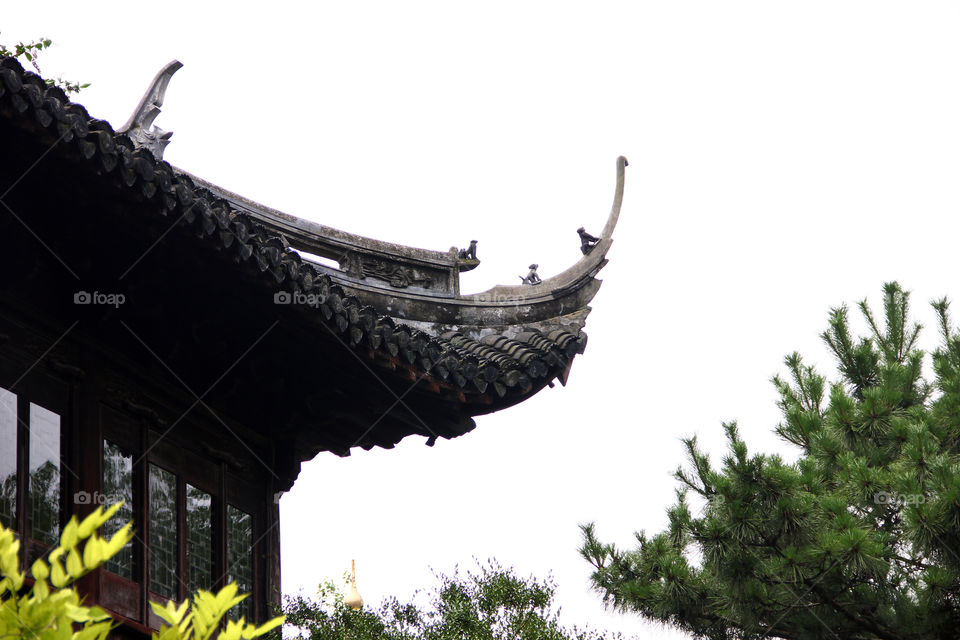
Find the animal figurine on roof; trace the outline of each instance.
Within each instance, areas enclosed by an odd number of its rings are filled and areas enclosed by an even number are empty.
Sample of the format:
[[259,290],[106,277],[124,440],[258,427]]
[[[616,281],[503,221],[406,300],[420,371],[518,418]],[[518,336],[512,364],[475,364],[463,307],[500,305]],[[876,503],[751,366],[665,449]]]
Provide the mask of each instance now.
[[537,272],[538,264],[531,264],[529,267],[529,271],[526,277],[520,276],[523,285],[536,285],[541,283],[542,281]]
[[584,256],[588,254],[600,240],[600,238],[593,236],[585,231],[584,226],[577,229],[581,242],[581,250]]
[[471,240],[468,248],[464,249],[460,249],[459,254],[459,259],[474,260],[478,260],[477,255],[477,240]]

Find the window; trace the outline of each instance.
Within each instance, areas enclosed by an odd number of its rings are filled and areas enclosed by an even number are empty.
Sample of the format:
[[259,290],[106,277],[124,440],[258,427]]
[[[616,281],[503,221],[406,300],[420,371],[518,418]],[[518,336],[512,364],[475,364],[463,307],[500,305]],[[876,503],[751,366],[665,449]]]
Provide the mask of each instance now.
[[5,389],[0,388],[0,524],[10,529],[16,529],[17,483],[17,395]]
[[[253,588],[253,565],[252,560],[253,538],[253,520],[252,516],[229,504],[227,510],[227,580],[236,582],[240,593],[250,593]],[[236,619],[243,615],[248,621],[253,618],[253,605],[251,598],[247,598],[231,610],[231,617]]]
[[31,538],[51,546],[57,546],[60,530],[60,419],[58,415],[31,402],[29,417],[29,485],[31,512]]
[[[234,580],[242,592],[252,594],[231,611],[231,616],[255,620],[265,609],[265,593],[257,581],[260,574],[255,546],[266,544],[256,537],[267,501],[262,487],[233,471],[232,463],[206,454],[200,447],[185,446],[170,434],[154,431],[148,424],[119,410],[100,406],[102,467],[99,503],[110,504],[123,499],[125,505],[106,534],[111,536],[121,523],[134,519],[139,536],[100,573],[100,602],[112,611],[154,627],[160,622],[150,610],[142,605],[145,601],[182,600],[200,589],[215,590]],[[192,437],[194,432],[184,430],[185,437]]]
[[176,478],[173,474],[155,465],[149,464],[149,554],[150,590],[166,599],[177,599],[179,595],[177,575],[178,563],[177,491]]
[[134,521],[135,538],[89,578],[91,596],[112,613],[153,628],[159,622],[146,603],[166,599],[181,601],[198,589],[216,590],[232,579],[249,597],[237,609],[251,621],[266,611],[269,557],[264,548],[276,540],[263,535],[272,516],[263,470],[252,464],[238,443],[218,441],[224,435],[213,425],[191,418],[173,430],[137,405],[129,407],[124,399],[112,396],[96,403],[99,382],[88,388],[38,368],[24,375],[19,364],[0,358],[0,525],[13,530],[21,545],[21,560],[25,569],[56,546],[68,515],[81,516],[96,507],[124,503],[101,533],[111,538],[123,524]]
[[[24,543],[27,566],[59,541],[62,519],[62,503],[61,419],[59,414],[47,408],[47,402],[51,400],[51,406],[57,406],[55,395],[39,386],[38,390],[25,383],[23,392],[15,393],[5,388],[0,388],[0,524],[16,533]],[[26,401],[28,397],[35,394],[42,398],[43,405]]]
[[193,593],[200,589],[210,590],[212,585],[213,563],[213,553],[212,500],[208,493],[187,484],[186,489],[186,525],[187,592]]
[[[125,452],[118,446],[104,439],[103,444],[103,490],[101,502],[111,505],[117,502],[123,502],[115,516],[103,526],[103,535],[110,537],[126,523],[133,519],[133,456]],[[129,580],[134,579],[133,546],[131,541],[122,550],[105,564],[108,570]]]

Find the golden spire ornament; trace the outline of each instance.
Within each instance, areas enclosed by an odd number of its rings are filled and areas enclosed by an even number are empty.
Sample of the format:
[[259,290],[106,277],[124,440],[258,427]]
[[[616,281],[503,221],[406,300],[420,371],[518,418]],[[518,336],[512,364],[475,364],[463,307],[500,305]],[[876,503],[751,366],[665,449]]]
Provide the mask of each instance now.
[[351,559],[351,575],[349,589],[344,599],[345,604],[355,610],[360,610],[363,606],[363,600],[358,591],[356,585],[355,561]]

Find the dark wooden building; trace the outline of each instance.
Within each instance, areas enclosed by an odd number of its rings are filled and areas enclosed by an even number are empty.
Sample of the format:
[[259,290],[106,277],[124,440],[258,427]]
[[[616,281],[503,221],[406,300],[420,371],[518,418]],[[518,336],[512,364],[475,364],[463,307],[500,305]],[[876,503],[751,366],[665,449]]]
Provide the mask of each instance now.
[[348,456],[352,447],[391,447],[404,437],[453,438],[474,429],[474,417],[519,403],[557,380],[565,384],[573,358],[585,348],[583,327],[619,214],[625,160],[619,159],[614,207],[599,238],[581,232],[583,258],[565,272],[534,284],[498,287],[473,296],[459,293],[459,273],[478,265],[475,248],[428,251],[368,239],[283,214],[207,183],[161,160],[167,136],[151,126],[172,70],[158,76],[131,122],[120,133],[10,58],[0,60],[0,522],[19,533],[26,565],[55,545],[64,522],[101,504],[125,500],[122,517],[135,522],[136,538],[120,555],[81,584],[91,599],[117,615],[128,635],[147,634],[157,623],[147,604],[235,581],[252,595],[239,612],[261,620],[280,595],[278,497],[293,485],[302,463],[325,451]]

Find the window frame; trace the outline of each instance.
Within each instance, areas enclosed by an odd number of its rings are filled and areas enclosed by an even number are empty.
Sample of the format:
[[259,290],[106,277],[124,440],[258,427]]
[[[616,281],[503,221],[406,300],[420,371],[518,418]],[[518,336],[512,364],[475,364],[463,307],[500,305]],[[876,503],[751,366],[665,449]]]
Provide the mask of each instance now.
[[[45,366],[32,364],[22,352],[15,351],[0,358],[0,386],[16,395],[15,461],[16,479],[15,533],[21,542],[21,567],[29,567],[35,559],[49,552],[52,547],[31,537],[29,478],[29,427],[31,403],[59,415],[60,498],[57,519],[61,533],[71,514],[81,518],[99,505],[96,498],[89,504],[77,500],[77,491],[103,494],[103,450],[105,438],[132,457],[134,539],[132,543],[133,575],[131,580],[104,568],[84,578],[79,586],[99,604],[144,631],[159,624],[148,604],[152,596],[149,589],[148,552],[143,541],[148,539],[147,500],[148,490],[147,463],[157,463],[175,474],[180,490],[178,501],[178,549],[180,567],[185,567],[185,518],[184,487],[186,482],[212,495],[213,588],[226,584],[227,541],[226,510],[229,504],[251,515],[253,547],[249,550],[253,571],[250,601],[257,620],[264,618],[270,598],[265,580],[269,579],[276,535],[267,530],[275,510],[270,502],[271,483],[268,472],[243,457],[240,445],[225,441],[234,438],[215,422],[191,414],[166,437],[161,436],[167,426],[128,408],[100,375],[88,378],[65,376]],[[218,449],[224,448],[217,439],[240,455],[240,461],[203,445],[206,441]],[[177,598],[188,597],[182,585]]]
[[[101,403],[98,452],[99,456],[97,486],[103,492],[103,444],[107,440],[133,456],[133,508],[136,537],[134,541],[134,580],[128,580],[104,568],[100,570],[101,605],[155,629],[160,622],[148,605],[149,601],[164,603],[166,598],[150,590],[149,521],[149,467],[153,464],[173,474],[176,478],[177,496],[176,512],[177,532],[177,603],[190,596],[186,589],[187,546],[186,527],[186,485],[190,484],[211,496],[212,571],[211,586],[216,589],[226,584],[227,540],[226,508],[229,504],[251,515],[253,547],[249,550],[253,572],[253,580],[250,598],[255,618],[261,618],[266,596],[260,583],[263,577],[261,563],[265,555],[268,536],[264,535],[266,500],[264,488],[244,478],[223,461],[217,461],[186,449],[172,437],[142,419]],[[119,588],[129,593],[125,598],[104,597],[106,590]],[[123,607],[121,602],[129,602],[136,595],[139,607]],[[122,610],[116,610],[113,606],[115,599]]]
[[71,510],[68,506],[68,499],[72,501],[74,487],[81,483],[77,473],[70,465],[70,439],[73,423],[73,389],[71,384],[58,377],[25,367],[27,373],[18,377],[12,374],[17,362],[4,359],[0,364],[0,387],[16,395],[16,486],[15,525],[13,529],[21,543],[20,554],[21,567],[29,567],[37,559],[44,556],[55,546],[33,538],[32,533],[33,529],[29,475],[30,431],[31,404],[57,415],[59,419],[59,502],[57,510],[57,541],[66,523],[67,515]]

